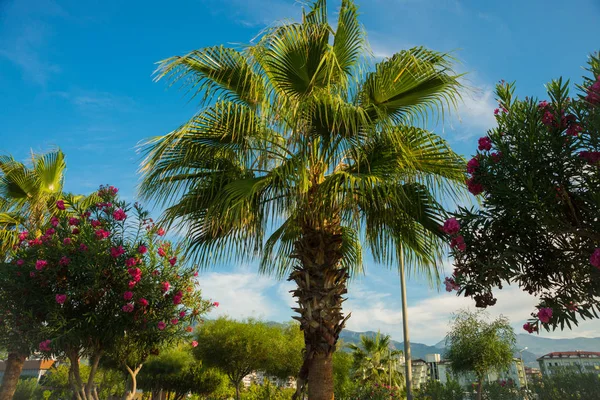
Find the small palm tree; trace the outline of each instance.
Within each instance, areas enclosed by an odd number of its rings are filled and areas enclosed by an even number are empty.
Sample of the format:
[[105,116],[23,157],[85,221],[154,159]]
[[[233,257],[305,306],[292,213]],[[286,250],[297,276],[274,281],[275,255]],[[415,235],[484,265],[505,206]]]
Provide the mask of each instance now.
[[5,256],[18,241],[18,234],[20,230],[38,231],[56,209],[56,202],[63,193],[64,173],[66,167],[64,155],[60,149],[44,154],[32,154],[30,167],[21,162],[17,161],[11,156],[0,156],[0,247]]
[[396,386],[401,386],[403,378],[397,367],[397,362],[404,352],[391,349],[391,339],[389,335],[381,335],[379,331],[374,337],[366,335],[361,335],[359,345],[349,344],[348,347],[352,352],[353,360],[354,377],[363,384],[372,383],[383,385],[390,384]]
[[285,276],[296,283],[297,313],[305,338],[305,362],[298,378],[300,392],[308,379],[308,396],[312,400],[333,398],[332,354],[347,317],[343,315],[342,304],[349,276],[362,272],[362,250],[365,245],[379,263],[394,263],[402,253],[415,267],[439,266],[444,242],[438,227],[446,214],[438,202],[444,195],[453,200],[464,181],[464,162],[439,136],[415,125],[455,104],[459,96],[459,76],[452,71],[450,56],[419,47],[400,52],[372,66],[363,56],[368,52],[364,31],[358,21],[356,5],[350,0],[342,0],[336,30],[328,24],[325,0],[317,0],[299,22],[286,22],[264,31],[255,44],[238,49],[220,46],[205,48],[160,62],[157,74],[181,83],[203,99],[201,110],[189,121],[168,135],[152,138],[143,145],[141,196],[167,206],[162,223],[180,226],[187,238],[189,254],[204,266],[219,261],[260,259],[260,271]]

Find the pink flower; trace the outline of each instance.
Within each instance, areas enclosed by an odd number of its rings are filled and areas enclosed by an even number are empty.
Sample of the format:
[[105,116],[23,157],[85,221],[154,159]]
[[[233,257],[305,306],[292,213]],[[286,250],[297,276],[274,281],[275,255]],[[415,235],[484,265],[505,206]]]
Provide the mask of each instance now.
[[499,110],[497,107],[494,111],[494,115],[498,115],[499,111]]
[[452,217],[445,221],[443,226],[442,229],[446,234],[450,234],[450,235],[458,233],[460,229],[460,225],[456,218]]
[[198,342],[195,340],[194,339],[191,343],[192,348],[193,347],[197,347],[198,346]]
[[37,260],[35,266],[36,270],[41,270],[45,267],[47,266],[47,261],[43,260]]
[[27,237],[29,233],[26,231],[24,231],[20,233],[19,236],[18,235],[20,241],[24,241]]
[[109,237],[110,233],[110,232],[100,229],[94,232],[97,239],[101,240]]
[[172,320],[171,318],[171,324],[175,325],[178,324],[179,320],[177,318],[173,318]]
[[500,152],[494,152],[490,154],[490,156],[493,162],[495,163],[499,162],[502,156],[502,153]]
[[571,136],[578,136],[579,134],[582,130],[581,126],[577,124],[571,124],[567,129],[566,133]]
[[30,273],[30,277],[33,277],[31,278],[35,277],[35,272],[31,271]]
[[51,346],[51,340],[46,340],[39,343],[39,350],[43,352],[50,352],[51,350],[50,344]]
[[530,323],[526,323],[523,325],[523,329],[529,333],[531,334],[532,333],[537,331],[538,329],[536,326]]
[[490,138],[488,137],[482,137],[478,139],[478,149],[481,151],[487,151],[491,150],[492,146],[492,142]]
[[451,292],[457,290],[461,289],[460,288],[456,283],[454,279],[450,277],[446,277],[444,281],[444,282],[446,289],[447,292]]
[[123,298],[124,300],[128,301],[132,299],[133,297],[133,292],[129,291],[125,292],[124,291]]
[[119,247],[115,247],[111,248],[110,253],[113,258],[116,258],[124,254],[125,252],[125,251],[122,246],[117,246]]
[[176,263],[177,259],[178,258],[174,257],[170,259],[169,258],[169,262],[171,266],[174,266]]
[[60,210],[65,210],[65,204],[63,200],[58,200],[56,203],[57,208]]
[[579,154],[580,157],[584,159],[590,164],[595,165],[599,163],[600,161],[600,152],[594,151],[581,151]]
[[551,126],[554,122],[554,115],[549,111],[545,111],[545,112],[542,118],[542,123],[547,126]]
[[55,216],[53,216],[50,221],[52,226],[57,227],[59,223],[59,219]]
[[214,302],[211,304],[215,307],[219,307],[220,302],[219,304],[219,302]]
[[137,283],[137,281],[129,281],[128,283],[128,287],[129,289],[133,289]]
[[138,304],[142,307],[144,307],[148,306],[149,303],[148,302],[145,298],[141,298],[138,300]]
[[158,252],[159,256],[164,257],[166,254],[165,250],[161,247],[158,250]]
[[64,256],[59,260],[59,265],[64,266],[70,265],[69,264],[71,260],[68,257]]
[[194,272],[193,276],[195,277],[199,277],[197,276],[199,275],[197,271],[195,272]]
[[148,250],[146,246],[142,245],[141,244],[138,248],[138,252],[141,254],[145,254],[147,251]]
[[121,209],[118,209],[113,212],[113,218],[117,221],[121,221],[126,219],[127,217],[126,213]]
[[23,259],[19,259],[18,261],[17,259],[16,265],[18,266],[22,266],[24,264],[24,260]]
[[156,276],[160,275],[160,271],[158,270],[154,270],[152,273],[153,276]]
[[74,228],[72,231],[73,234],[76,235],[80,233],[80,230],[78,228]]
[[464,241],[464,237],[462,235],[458,235],[451,240],[450,247],[453,249],[457,248],[460,251],[464,252],[466,249],[466,245]]
[[480,166],[479,160],[475,157],[474,156],[467,164],[467,172],[470,174],[474,174],[479,166]]
[[180,304],[182,299],[182,295],[178,294],[173,297],[173,304],[176,305]]
[[590,263],[595,267],[600,268],[600,248],[596,248],[590,257]]
[[483,186],[479,183],[476,182],[475,178],[472,178],[467,180],[467,185],[469,192],[476,196],[484,192]]
[[127,259],[125,264],[126,264],[127,267],[132,267],[136,265],[137,264],[137,260],[135,258],[131,257]]
[[79,250],[83,252],[84,252],[88,250],[88,246],[83,243],[81,244],[80,245]]
[[165,232],[163,228],[159,228],[157,231],[157,235],[162,236],[166,235],[165,234]]
[[180,311],[179,316],[180,318],[184,318],[186,316],[186,312],[184,311]]
[[78,218],[72,217],[70,218],[69,219],[68,224],[71,226],[75,226],[79,225],[80,222]]
[[134,308],[134,304],[132,303],[127,303],[122,307],[122,311],[128,313],[133,312]]
[[66,238],[63,240],[63,244],[66,245],[70,245],[72,243],[72,239],[70,238]]
[[101,226],[101,222],[97,220],[91,220],[90,222],[91,226],[95,228]]
[[67,295],[65,294],[57,294],[55,297],[56,302],[59,304],[64,304],[67,298]]
[[566,306],[568,310],[574,312],[578,310],[578,305],[572,301]]
[[157,325],[158,329],[162,331],[163,330],[165,329],[166,325],[166,323],[162,321],[160,321]]
[[170,288],[170,283],[168,282],[162,282],[161,284],[161,288],[163,292],[167,292]]
[[547,323],[551,320],[553,312],[554,311],[550,308],[540,308],[537,315],[539,319],[542,323]]
[[539,110],[540,109],[544,109],[548,106],[548,102],[544,100],[545,101],[541,101],[538,105]]

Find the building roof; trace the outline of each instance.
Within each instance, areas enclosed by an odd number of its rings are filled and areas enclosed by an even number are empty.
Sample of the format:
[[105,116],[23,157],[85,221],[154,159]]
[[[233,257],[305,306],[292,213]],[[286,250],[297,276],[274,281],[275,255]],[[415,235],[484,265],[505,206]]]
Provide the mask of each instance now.
[[[26,360],[23,366],[23,370],[47,370],[51,368],[55,361],[53,360]],[[4,372],[6,368],[6,361],[0,361],[0,372]]]
[[538,360],[560,358],[600,358],[600,352],[580,351],[563,351],[561,352],[552,352],[545,355],[537,359]]

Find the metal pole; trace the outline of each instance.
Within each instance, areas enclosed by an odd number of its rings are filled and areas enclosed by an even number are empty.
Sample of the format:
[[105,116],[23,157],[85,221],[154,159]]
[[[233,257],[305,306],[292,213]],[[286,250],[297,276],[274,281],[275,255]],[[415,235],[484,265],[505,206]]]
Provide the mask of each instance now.
[[388,349],[388,359],[389,377],[389,385],[391,388],[392,384],[392,364],[391,353],[391,349]]
[[407,400],[413,400],[412,389],[412,368],[409,333],[408,326],[406,290],[404,260],[403,249],[400,245],[400,280],[401,286],[402,308],[403,331],[404,341],[405,371],[406,386]]

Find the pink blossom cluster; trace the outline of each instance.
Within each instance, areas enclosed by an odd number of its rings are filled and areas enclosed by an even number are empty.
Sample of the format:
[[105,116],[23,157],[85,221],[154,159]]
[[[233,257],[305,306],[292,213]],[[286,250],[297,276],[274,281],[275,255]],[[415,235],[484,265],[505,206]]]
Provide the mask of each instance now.
[[600,269],[600,248],[596,248],[590,257],[590,261],[591,265],[595,267]]
[[581,151],[579,154],[580,157],[586,160],[589,164],[596,165],[600,165],[600,152],[598,151]]
[[451,292],[460,289],[459,285],[455,282],[454,278],[448,277],[446,277],[444,281],[445,287],[447,292]]
[[180,291],[179,291],[174,295],[173,300],[173,304],[177,305],[181,303],[183,295],[184,294]]
[[526,323],[523,325],[523,329],[529,333],[537,332],[538,331],[538,327],[535,325],[530,323]]
[[121,209],[118,209],[113,212],[113,218],[117,221],[122,221],[126,219],[127,217],[126,213]]
[[549,322],[552,318],[553,312],[552,308],[544,307],[540,308],[537,314],[538,318],[541,322],[545,324]]
[[55,297],[56,303],[60,304],[61,305],[65,303],[67,299],[67,295],[65,294],[57,294]]
[[450,243],[450,247],[453,249],[457,249],[460,251],[466,251],[466,245],[464,241],[464,237],[461,235],[457,235],[460,230],[460,224],[456,218],[452,217],[445,221],[441,229],[445,233],[449,235],[453,236]]
[[110,197],[114,197],[118,193],[118,189],[116,187],[112,186],[101,186],[99,190],[98,191],[98,195],[103,198]]
[[46,340],[39,343],[39,350],[43,352],[50,352],[51,350],[51,340]]
[[117,246],[119,247],[115,247],[111,248],[110,253],[113,258],[117,258],[125,253],[123,246]]
[[594,83],[588,88],[586,98],[587,101],[593,104],[600,104],[600,75],[599,75]]
[[492,146],[492,142],[490,138],[486,136],[487,137],[482,137],[478,139],[478,149],[481,151],[487,151],[491,150]]

